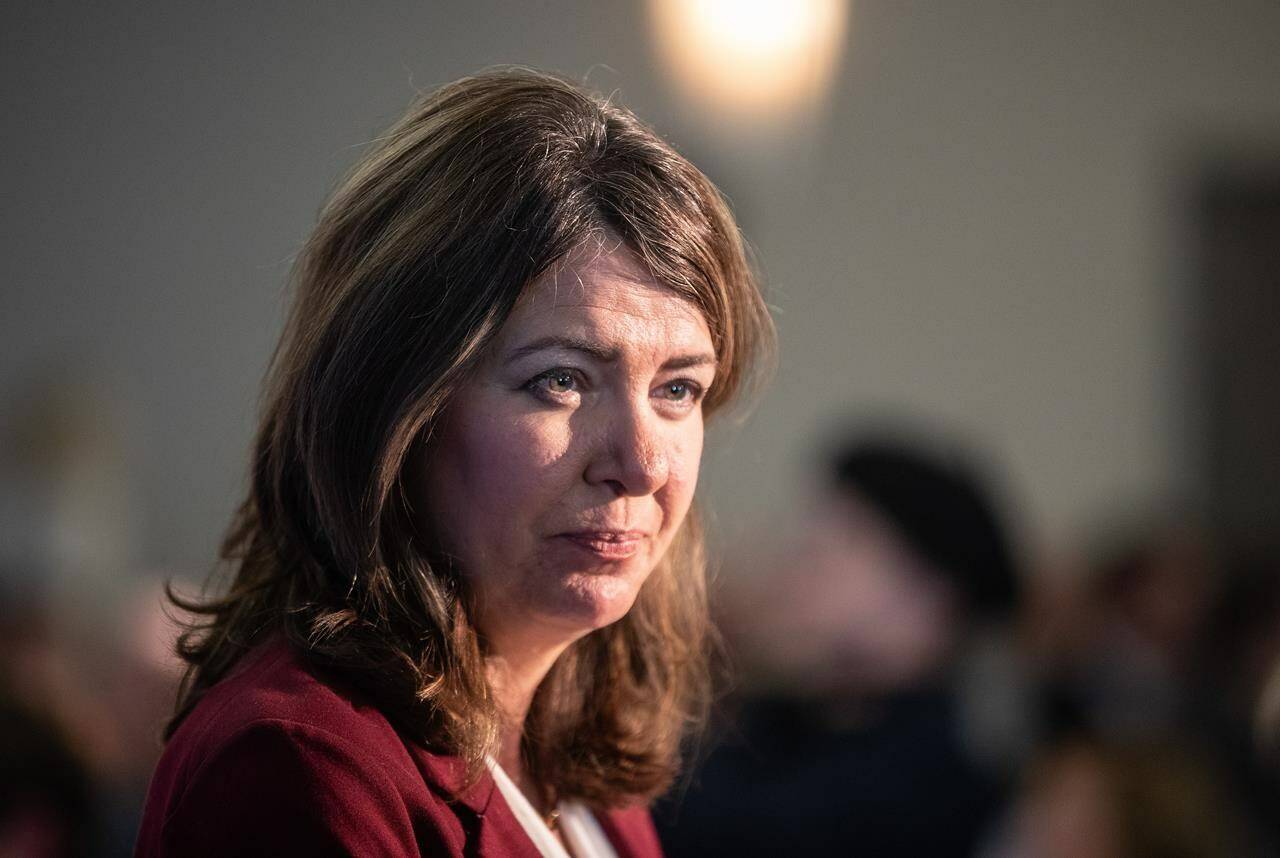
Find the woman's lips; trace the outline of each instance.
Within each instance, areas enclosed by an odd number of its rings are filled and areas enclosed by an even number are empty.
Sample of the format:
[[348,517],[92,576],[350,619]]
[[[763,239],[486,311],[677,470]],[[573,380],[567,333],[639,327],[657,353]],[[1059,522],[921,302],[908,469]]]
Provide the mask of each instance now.
[[562,539],[602,560],[617,561],[628,559],[636,554],[642,546],[645,536],[641,531],[578,531],[559,534],[557,538]]

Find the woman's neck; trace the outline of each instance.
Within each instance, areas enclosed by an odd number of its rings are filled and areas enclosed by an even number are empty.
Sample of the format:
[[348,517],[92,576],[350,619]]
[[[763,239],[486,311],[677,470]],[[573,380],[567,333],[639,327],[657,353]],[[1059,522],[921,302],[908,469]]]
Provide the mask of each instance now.
[[555,661],[568,645],[531,652],[525,649],[516,657],[495,654],[486,658],[486,672],[501,718],[497,762],[536,807],[544,801],[543,789],[531,780],[526,768],[522,751],[524,725],[536,691]]

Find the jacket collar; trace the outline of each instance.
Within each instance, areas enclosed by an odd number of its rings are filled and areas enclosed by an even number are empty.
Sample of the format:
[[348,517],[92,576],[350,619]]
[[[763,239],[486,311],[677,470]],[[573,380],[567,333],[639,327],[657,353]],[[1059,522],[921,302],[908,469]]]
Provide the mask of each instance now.
[[458,805],[470,811],[474,819],[477,854],[497,858],[541,858],[540,853],[507,804],[487,768],[474,783],[468,783],[465,762],[458,756],[433,753],[415,744],[409,744],[411,753],[426,782]]
[[501,801],[500,793],[490,773],[486,769],[474,783],[468,783],[465,761],[456,755],[434,753],[412,742],[408,742],[411,753],[425,780],[450,799],[478,814],[484,814],[495,801]]

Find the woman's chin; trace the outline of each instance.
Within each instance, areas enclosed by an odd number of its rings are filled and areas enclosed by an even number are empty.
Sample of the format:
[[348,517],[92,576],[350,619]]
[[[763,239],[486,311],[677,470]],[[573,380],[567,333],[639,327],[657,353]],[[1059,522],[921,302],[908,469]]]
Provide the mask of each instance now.
[[612,624],[623,618],[632,607],[638,594],[639,584],[634,577],[623,572],[617,574],[606,572],[572,572],[563,578],[553,593],[545,593],[539,604],[541,620],[549,626],[575,637],[583,635]]

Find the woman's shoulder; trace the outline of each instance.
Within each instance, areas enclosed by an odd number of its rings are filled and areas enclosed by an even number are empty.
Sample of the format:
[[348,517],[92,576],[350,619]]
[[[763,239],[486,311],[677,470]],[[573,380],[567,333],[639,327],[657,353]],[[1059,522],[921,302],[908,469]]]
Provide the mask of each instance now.
[[441,840],[463,837],[458,820],[439,790],[428,785],[432,766],[448,765],[448,759],[410,750],[380,711],[310,669],[283,638],[275,638],[252,649],[231,674],[211,688],[174,733],[153,776],[138,842],[138,855],[239,853],[247,843],[264,854],[357,854],[370,849],[379,854],[415,854],[425,831]]
[[[282,637],[254,647],[228,676],[211,688],[177,729],[165,749],[150,786],[136,848],[136,856],[197,855],[460,855],[464,854],[531,855],[532,845],[489,778],[468,786],[463,763],[458,757],[432,752],[402,738],[377,708],[309,667]],[[661,854],[653,824],[643,804],[598,813],[602,826],[622,857],[647,858]]]
[[182,722],[169,743],[173,747],[205,753],[231,740],[239,733],[276,729],[328,733],[362,745],[367,752],[405,750],[396,731],[377,707],[311,668],[281,634],[266,639],[245,654],[230,674],[212,687]]

